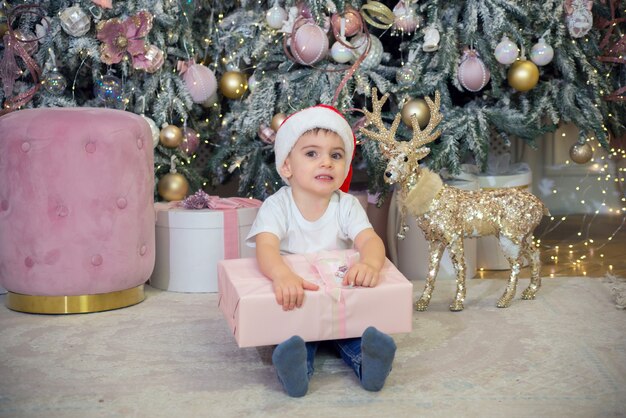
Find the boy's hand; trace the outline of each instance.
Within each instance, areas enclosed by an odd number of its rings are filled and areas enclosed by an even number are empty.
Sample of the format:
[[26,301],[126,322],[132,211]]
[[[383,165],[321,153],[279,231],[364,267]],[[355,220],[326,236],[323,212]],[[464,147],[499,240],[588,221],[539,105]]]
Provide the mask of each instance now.
[[362,262],[358,262],[351,267],[346,274],[342,282],[342,285],[353,285],[365,287],[373,287],[377,285],[379,278],[379,274],[378,270],[367,264]]
[[281,278],[275,278],[273,281],[274,290],[277,303],[282,306],[284,311],[292,310],[297,307],[300,308],[302,305],[304,297],[304,290],[318,290],[319,286],[311,282],[305,280],[293,273]]

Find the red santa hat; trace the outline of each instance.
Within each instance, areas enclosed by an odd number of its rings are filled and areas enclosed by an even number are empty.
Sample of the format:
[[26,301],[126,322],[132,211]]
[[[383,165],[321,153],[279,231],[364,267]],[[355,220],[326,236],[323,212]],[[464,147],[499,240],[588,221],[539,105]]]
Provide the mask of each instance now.
[[275,155],[276,169],[284,182],[289,185],[289,180],[281,175],[281,168],[294,145],[301,135],[310,130],[317,128],[323,128],[337,133],[343,141],[347,158],[345,178],[340,190],[348,192],[352,175],[352,168],[351,164],[355,149],[356,143],[356,139],[350,125],[342,114],[335,108],[331,106],[322,104],[313,106],[294,113],[284,120],[277,132],[274,144],[274,151]]

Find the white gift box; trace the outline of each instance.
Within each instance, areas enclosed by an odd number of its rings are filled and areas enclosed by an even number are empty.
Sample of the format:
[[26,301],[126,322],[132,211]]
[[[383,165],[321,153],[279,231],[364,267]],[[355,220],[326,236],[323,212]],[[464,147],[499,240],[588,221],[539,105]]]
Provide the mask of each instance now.
[[[225,211],[205,209],[194,210],[175,207],[161,203],[156,203],[156,261],[154,270],[150,279],[150,285],[160,289],[178,292],[218,292],[217,269],[217,262],[226,258],[225,239]],[[236,212],[237,225],[228,225],[228,228],[233,228],[234,238],[238,238],[238,256],[228,258],[249,258],[255,256],[255,249],[246,246],[245,240],[258,211],[257,207],[232,209]]]
[[[531,188],[532,182],[532,173],[529,167],[525,165],[520,165],[517,172],[513,174],[497,175],[493,175],[482,173],[478,174],[477,177],[480,188],[484,190],[507,188],[518,188],[532,192]],[[477,256],[478,268],[489,270],[509,270],[510,266],[501,249],[498,239],[494,236],[486,236],[477,239]],[[524,260],[523,266],[528,266],[528,260]]]
[[[417,224],[414,217],[408,214],[405,221],[409,228],[406,232],[406,237],[402,240],[397,237],[401,222],[396,201],[396,192],[395,190],[390,204],[388,230],[388,242],[391,259],[400,271],[410,280],[425,280],[428,275],[430,253],[429,244],[422,231]],[[477,274],[477,243],[475,238],[465,238],[464,243],[464,252],[466,268],[466,279],[472,279]],[[439,264],[439,269],[436,279],[449,280],[456,280],[456,271],[452,262],[448,249],[446,248]],[[466,176],[467,180],[454,179],[445,181],[447,185],[466,190],[479,190],[479,185],[473,176]]]

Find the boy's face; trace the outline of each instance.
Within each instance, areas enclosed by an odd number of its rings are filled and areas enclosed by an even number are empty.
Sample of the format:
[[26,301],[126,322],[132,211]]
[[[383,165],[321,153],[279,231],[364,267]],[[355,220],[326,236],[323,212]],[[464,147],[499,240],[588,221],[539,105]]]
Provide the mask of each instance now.
[[340,188],[345,178],[346,172],[346,154],[344,144],[340,136],[333,132],[318,131],[306,133],[299,138],[286,159],[281,171],[282,175],[288,179],[293,188],[297,188],[317,194],[329,195]]

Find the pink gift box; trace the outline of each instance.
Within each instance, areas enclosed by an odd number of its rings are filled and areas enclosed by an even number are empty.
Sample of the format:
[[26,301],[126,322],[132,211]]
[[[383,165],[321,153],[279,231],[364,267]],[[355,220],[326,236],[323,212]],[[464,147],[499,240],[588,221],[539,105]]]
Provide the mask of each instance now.
[[[223,260],[218,263],[219,305],[240,347],[249,347],[279,344],[293,335],[299,335],[306,341],[315,341],[359,337],[368,326],[374,326],[381,331],[390,334],[412,332],[412,312],[413,286],[388,259],[380,273],[380,281],[375,288],[351,287],[341,287],[323,280],[313,262],[311,255],[286,255],[285,260],[304,279],[320,285],[319,291],[305,291],[305,299],[302,307],[291,311],[284,311],[276,302],[271,281],[260,272],[255,258]],[[355,254],[353,249],[325,253],[347,258]]]

